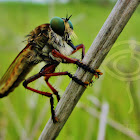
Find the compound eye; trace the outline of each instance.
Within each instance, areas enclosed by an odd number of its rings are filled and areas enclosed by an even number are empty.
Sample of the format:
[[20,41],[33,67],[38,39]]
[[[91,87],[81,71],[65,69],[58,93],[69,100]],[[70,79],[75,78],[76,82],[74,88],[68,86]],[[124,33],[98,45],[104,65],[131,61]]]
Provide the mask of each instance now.
[[69,19],[68,21],[69,25],[72,30],[73,30],[73,25],[71,21]]
[[53,31],[61,36],[64,34],[65,28],[64,22],[62,18],[58,17],[55,17],[51,19],[50,24]]

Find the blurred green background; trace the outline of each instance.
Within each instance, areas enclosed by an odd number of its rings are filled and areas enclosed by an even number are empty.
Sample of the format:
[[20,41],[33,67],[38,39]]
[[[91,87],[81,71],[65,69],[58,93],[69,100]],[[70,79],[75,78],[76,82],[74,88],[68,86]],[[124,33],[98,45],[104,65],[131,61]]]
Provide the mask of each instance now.
[[[140,117],[140,89],[139,85],[140,81],[140,27],[140,7],[135,12],[104,61],[100,68],[104,75],[97,80],[93,79],[95,82],[92,87],[88,87],[78,103],[58,137],[57,140],[81,140],[124,140],[140,139],[140,120],[139,115]],[[48,23],[53,16],[66,17],[66,14],[72,15],[71,20],[74,26],[74,30],[78,38],[73,41],[75,45],[83,43],[86,47],[86,53],[115,4],[115,1],[105,0],[73,0],[63,3],[54,0],[50,3],[44,0],[44,3],[20,2],[0,2],[0,78],[17,55],[26,45],[26,40],[25,36],[29,34],[29,32],[39,25],[44,23]],[[49,101],[49,99],[27,90],[21,85],[17,88],[7,97],[0,100],[0,140],[37,140],[41,133],[47,121],[51,115]],[[61,96],[62,96],[70,80],[67,76],[62,76],[64,77],[51,78],[50,81],[59,92]],[[74,74],[77,68],[76,66],[61,64],[56,71],[69,71]],[[50,91],[43,81],[43,79],[39,79],[39,80],[35,82],[30,86],[43,90]],[[32,72],[28,76],[35,74],[41,69],[44,63],[34,68]],[[80,50],[74,57],[80,58]],[[58,104],[55,100],[55,106]]]

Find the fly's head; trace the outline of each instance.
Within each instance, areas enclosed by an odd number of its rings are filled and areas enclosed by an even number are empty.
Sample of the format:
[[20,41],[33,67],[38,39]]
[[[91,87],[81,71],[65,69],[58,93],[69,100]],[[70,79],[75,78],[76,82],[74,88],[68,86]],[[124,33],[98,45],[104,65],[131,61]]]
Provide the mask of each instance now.
[[74,35],[72,22],[69,20],[72,15],[69,17],[64,18],[56,17],[52,18],[50,22],[50,25],[53,31],[60,36],[67,42],[70,38],[71,35]]

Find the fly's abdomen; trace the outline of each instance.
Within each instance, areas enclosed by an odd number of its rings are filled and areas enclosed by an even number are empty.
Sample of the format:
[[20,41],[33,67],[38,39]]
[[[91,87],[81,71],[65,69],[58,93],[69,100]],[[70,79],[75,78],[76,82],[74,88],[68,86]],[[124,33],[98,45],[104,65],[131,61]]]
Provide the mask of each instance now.
[[34,62],[36,58],[36,54],[34,50],[32,50],[32,45],[28,44],[19,54],[10,66],[2,78],[1,77],[0,84],[0,98],[1,98],[8,95],[11,92],[25,79],[25,77],[31,70],[36,63],[32,63]]
[[28,65],[27,67],[25,64],[20,64],[19,66],[17,65],[14,69],[10,76],[9,77],[6,82],[1,85],[0,93],[0,97],[3,97],[7,95],[11,92],[23,81],[25,77],[30,71],[32,67]]

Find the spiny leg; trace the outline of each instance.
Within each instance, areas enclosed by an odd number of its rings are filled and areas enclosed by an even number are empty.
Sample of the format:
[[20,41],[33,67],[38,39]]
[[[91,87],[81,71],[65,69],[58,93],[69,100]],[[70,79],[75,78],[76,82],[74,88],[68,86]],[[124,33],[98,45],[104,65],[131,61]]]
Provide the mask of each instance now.
[[58,92],[48,81],[50,77],[46,76],[45,75],[45,79],[46,83],[51,90],[52,90],[53,94],[55,94],[57,98],[58,103],[60,99],[60,94],[59,96]]
[[54,123],[58,121],[57,117],[55,115],[54,107],[54,103],[52,93],[40,91],[41,90],[37,90],[28,86],[28,84],[36,80],[40,77],[41,77],[39,73],[29,78],[23,82],[23,86],[27,89],[40,94],[46,96],[50,98],[51,110],[52,115],[52,119]]
[[[42,76],[43,76],[41,72],[44,70],[41,70],[42,71],[37,74],[29,78],[23,82],[23,86],[27,89],[40,94],[46,96],[50,98],[51,110],[52,115],[52,119],[54,123],[58,121],[57,117],[55,116],[54,105],[54,100],[52,94],[52,93],[40,91],[41,90],[37,90],[28,86],[28,84],[36,80]],[[45,69],[46,67],[47,69],[47,66],[49,71],[53,71],[53,69],[51,69],[50,68],[51,65],[46,65]],[[54,68],[54,70],[57,65],[53,65],[53,67],[51,68]],[[44,67],[42,68],[44,69]]]
[[88,71],[94,74],[95,77],[99,78],[99,75],[102,75],[104,73],[100,72],[101,71],[97,69],[97,70],[92,69],[88,66],[84,64],[77,59],[70,58],[60,53],[56,50],[54,50],[56,49],[52,50],[52,55],[55,57],[61,58],[61,59],[65,60],[65,63],[71,63],[75,64],[80,67],[87,71]]
[[54,100],[52,94],[52,93],[40,91],[41,90],[37,90],[28,86],[28,84],[34,81],[43,76],[47,77],[46,78],[46,80],[45,80],[53,92],[55,94],[56,94],[58,102],[60,98],[60,97],[61,96],[57,95],[56,91],[51,85],[48,81],[48,79],[52,76],[68,75],[71,78],[76,82],[79,84],[84,86],[85,88],[87,84],[86,82],[83,82],[77,78],[73,76],[68,72],[64,72],[52,73],[50,72],[54,72],[55,69],[58,64],[49,64],[45,66],[44,66],[39,73],[29,78],[23,82],[23,86],[27,89],[40,94],[45,96],[50,97],[51,110],[53,122],[57,122],[58,120],[56,116],[55,117],[54,104]]
[[56,67],[57,67],[58,63],[50,65],[48,65],[48,64],[43,67],[40,72],[40,74],[41,74],[46,77],[43,79],[47,82],[46,83],[51,90],[52,90],[53,94],[55,94],[57,98],[58,103],[60,99],[60,97],[57,90],[51,85],[48,81],[50,77],[51,76],[46,76],[46,74],[51,73],[53,73],[54,72]]
[[50,73],[45,73],[47,74],[43,73],[43,76],[51,77],[52,76],[57,76],[68,75],[71,79],[72,77],[72,81],[73,80],[80,85],[84,86],[85,87],[89,84],[87,82],[83,82],[79,79],[68,72],[66,71],[64,72]]
[[76,46],[75,47],[71,41],[69,41],[68,44],[69,45],[75,50],[72,52],[72,54],[76,52],[80,49],[82,49],[82,60],[84,58],[85,54],[85,46],[82,44],[80,44]]
[[52,95],[50,98],[51,109],[52,119],[54,123],[58,122],[58,119],[55,114],[54,105],[54,99]]
[[55,69],[58,64],[54,64],[52,65],[47,66],[49,65],[47,65],[42,68],[40,72],[41,75],[46,77],[46,82],[51,76],[55,76],[68,75],[71,79],[72,77],[72,81],[73,80],[79,84],[85,87],[89,84],[87,82],[83,82],[79,79],[68,72],[67,71],[65,72],[60,72],[54,73]]
[[74,47],[77,49],[73,51],[72,54],[76,52],[80,49],[82,49],[82,60],[84,58],[85,54],[85,46],[82,44],[80,44]]
[[55,89],[54,88],[48,81],[51,76],[56,76],[67,75],[74,80],[74,81],[83,86],[85,87],[89,84],[87,82],[83,82],[74,76],[73,76],[68,72],[64,72],[52,73],[54,72],[56,67],[58,64],[58,63],[51,65],[47,65],[42,68],[40,72],[40,75],[41,73],[44,77],[45,75],[45,80],[47,84],[55,95],[56,95],[58,102],[60,99],[60,97],[57,90]]
[[41,69],[40,73],[42,73],[42,75],[46,77],[43,79],[47,82],[46,83],[51,90],[52,90],[53,94],[55,94],[57,98],[58,103],[60,99],[60,94],[59,96],[58,92],[48,81],[50,77],[51,76],[45,76],[46,75],[45,74],[49,73],[53,73],[55,70],[55,69],[59,63],[55,63],[57,64],[48,65],[50,66],[46,65]]
[[46,65],[42,68],[40,72],[35,75],[32,76],[23,82],[23,85],[25,88],[40,94],[46,96],[50,97],[50,93],[51,95],[52,93],[45,92],[38,90],[32,88],[28,86],[28,84],[34,81],[43,76],[44,76],[43,73],[43,72],[47,73],[45,72],[50,73],[52,73],[55,69],[58,64],[48,64]]

